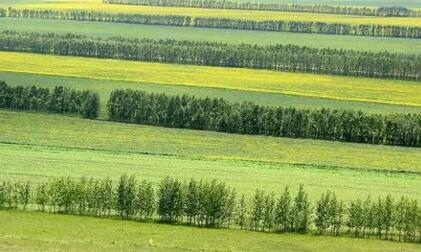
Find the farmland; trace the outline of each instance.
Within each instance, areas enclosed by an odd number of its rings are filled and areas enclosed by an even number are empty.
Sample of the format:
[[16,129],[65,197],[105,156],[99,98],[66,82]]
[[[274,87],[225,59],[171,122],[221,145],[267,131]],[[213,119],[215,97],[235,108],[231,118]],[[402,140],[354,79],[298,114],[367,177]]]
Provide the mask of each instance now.
[[[421,154],[417,149],[326,142],[320,141],[233,135],[208,132],[204,134],[196,131],[161,128],[104,122],[89,121],[77,118],[52,115],[40,115],[29,113],[1,112],[1,121],[0,154],[3,158],[0,163],[4,168],[0,174],[0,178],[39,181],[62,175],[81,176],[118,177],[121,173],[136,174],[141,178],[156,181],[168,174],[184,179],[195,177],[219,178],[250,196],[256,188],[264,186],[269,191],[279,191],[288,184],[295,188],[301,183],[307,184],[312,199],[332,187],[340,197],[346,198],[366,196],[375,192],[389,193],[398,196],[403,193],[419,199],[419,175],[421,168],[418,161]],[[55,125],[51,128],[47,128],[43,125]],[[394,174],[393,170],[403,172]],[[386,186],[392,183],[394,187]],[[224,146],[223,150],[217,146]],[[365,166],[360,163],[364,160]],[[132,138],[127,135],[137,136]]]
[[30,250],[55,251],[59,250],[76,251],[137,251],[141,250],[154,251],[174,251],[197,250],[206,251],[210,250],[251,251],[256,251],[261,249],[281,251],[310,251],[316,249],[320,251],[335,251],[346,245],[349,252],[365,250],[390,252],[400,250],[411,252],[418,251],[419,247],[415,244],[402,244],[382,241],[358,239],[294,235],[290,234],[281,236],[272,234],[226,230],[202,229],[180,226],[160,225],[145,223],[140,223],[72,216],[51,215],[35,213],[7,212],[1,211],[0,216],[0,224],[4,233],[12,234],[6,237],[0,235],[0,250],[14,250],[25,251]]
[[[258,92],[273,93],[350,101],[369,102],[398,105],[421,106],[421,86],[415,82],[391,80],[382,80],[363,78],[339,77],[335,76],[304,74],[246,69],[194,66],[177,65],[139,62],[88,58],[42,55],[19,53],[0,52],[0,57],[6,60],[0,62],[0,71],[28,73],[73,77],[80,77],[107,80],[115,80],[153,83],[169,85],[180,85],[197,87],[218,88]],[[118,69],[118,71],[111,71],[107,69]]]
[[[344,251],[419,251],[421,242],[421,73],[420,13],[411,8],[421,8],[421,1],[337,0],[295,0],[296,6],[283,6],[281,11],[246,10],[246,5],[232,9],[210,9],[220,4],[198,0],[207,8],[166,7],[166,2],[147,2],[152,6],[113,4],[100,0],[0,0],[0,251]],[[334,9],[320,4],[348,6]],[[190,2],[179,0],[177,4],[189,6]],[[313,4],[304,10],[300,4]],[[256,0],[266,4],[272,0]]]
[[375,52],[384,51],[412,54],[421,54],[421,44],[416,40],[397,38],[367,37],[361,36],[342,36],[323,34],[279,33],[260,31],[230,30],[220,29],[164,26],[138,25],[130,24],[74,21],[63,20],[25,19],[11,18],[4,18],[0,24],[0,30],[10,30],[32,32],[36,32],[73,33],[105,37],[120,36],[138,38],[167,39],[209,41],[240,44],[241,43],[246,43],[262,45],[283,44],[291,44],[321,48],[328,48],[347,49],[371,51]]
[[145,14],[150,15],[175,15],[197,17],[209,17],[232,18],[244,20],[253,20],[257,21],[274,20],[301,21],[311,20],[318,22],[335,23],[358,24],[414,26],[421,26],[418,18],[379,17],[357,17],[345,15],[320,14],[316,13],[273,12],[269,11],[252,11],[238,10],[216,9],[184,8],[169,7],[149,6],[137,6],[115,5],[104,4],[99,1],[91,1],[88,3],[82,2],[73,2],[69,2],[21,4],[12,5],[13,7],[21,9],[47,9],[67,11],[68,10],[77,10],[98,11],[112,13]]
[[221,97],[233,102],[253,101],[258,104],[263,105],[277,106],[320,109],[321,108],[349,109],[360,110],[370,113],[378,113],[382,114],[395,113],[419,113],[421,108],[416,106],[402,106],[377,103],[348,101],[289,95],[285,95],[276,93],[256,92],[215,88],[195,87],[180,85],[171,85],[152,83],[126,81],[108,80],[88,78],[72,77],[68,77],[57,75],[51,75],[35,74],[15,72],[0,72],[1,78],[12,85],[23,85],[28,86],[35,85],[50,88],[54,87],[59,83],[68,87],[74,88],[79,90],[88,88],[94,90],[100,94],[101,99],[100,118],[107,118],[107,113],[106,102],[111,91],[117,88],[128,89],[142,90],[155,93],[165,93],[175,95],[186,94],[204,97]]

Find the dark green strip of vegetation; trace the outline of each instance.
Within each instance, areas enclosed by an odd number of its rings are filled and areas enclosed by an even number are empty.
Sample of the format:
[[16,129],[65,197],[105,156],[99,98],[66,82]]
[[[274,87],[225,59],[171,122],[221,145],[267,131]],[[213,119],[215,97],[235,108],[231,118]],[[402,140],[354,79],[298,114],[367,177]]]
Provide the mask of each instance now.
[[392,17],[421,17],[421,10],[411,9],[404,7],[377,7],[379,8],[367,7],[341,6],[333,6],[322,4],[307,5],[294,3],[290,4],[286,3],[267,3],[245,2],[239,2],[220,0],[151,0],[103,0],[104,3],[113,4],[141,5],[148,6],[158,6],[181,7],[207,8],[218,9],[230,9],[249,10],[270,11],[293,12],[321,13],[347,15],[373,16]]
[[22,86],[10,87],[4,82],[0,80],[0,108],[4,108],[20,110],[24,110],[39,111],[55,113],[80,115],[87,118],[97,118],[99,110],[99,95],[89,90],[81,91],[73,90],[61,86],[57,86],[51,90],[47,88],[41,88],[34,86]]
[[368,114],[360,111],[323,109],[317,110],[261,106],[250,102],[238,103],[231,103],[223,99],[197,98],[193,96],[170,96],[163,94],[156,94],[130,90],[116,90],[111,93],[108,105],[108,114],[110,120],[169,127],[194,129],[255,135],[265,135],[283,137],[315,139],[348,142],[391,145],[417,147],[421,147],[421,114],[394,114],[390,115]]
[[63,19],[68,20],[110,22],[158,25],[191,26],[198,27],[249,30],[257,30],[283,32],[314,33],[344,35],[387,37],[421,38],[421,27],[365,24],[356,25],[341,23],[331,23],[307,21],[286,21],[280,20],[258,21],[223,18],[195,18],[188,16],[156,15],[130,14],[118,14],[90,11],[81,11],[83,10],[71,11],[41,10],[30,10],[28,9],[20,10],[9,8],[7,16],[15,18]]
[[27,182],[15,182],[5,181],[0,184],[0,209],[21,209],[25,210],[29,207],[36,207],[39,211],[102,217],[119,217],[123,219],[146,221],[151,220],[175,224],[179,223],[205,227],[217,227],[236,228],[270,232],[287,232],[329,234],[333,236],[344,235],[366,238],[376,237],[380,239],[410,242],[421,242],[421,210],[416,201],[403,197],[396,201],[390,196],[373,200],[371,198],[354,200],[347,206],[331,192],[324,193],[313,207],[302,184],[294,197],[287,186],[282,194],[278,195],[257,190],[253,198],[247,200],[244,195],[237,197],[236,191],[220,181],[199,181],[192,179],[188,182],[183,182],[177,179],[166,177],[157,186],[145,180],[137,181],[135,177],[122,175],[116,186],[110,178],[102,179],[86,178],[74,179],[59,177],[34,186]]
[[412,55],[384,52],[361,52],[352,50],[313,48],[290,45],[277,45],[263,46],[243,44],[238,45],[213,42],[141,39],[134,39],[118,37],[108,38],[99,38],[73,34],[60,35],[60,34],[21,33],[10,31],[2,31],[0,35],[0,50],[49,54],[93,57],[168,63],[231,67],[275,70],[297,72],[307,72],[319,74],[325,74],[411,80],[421,80],[421,55]]

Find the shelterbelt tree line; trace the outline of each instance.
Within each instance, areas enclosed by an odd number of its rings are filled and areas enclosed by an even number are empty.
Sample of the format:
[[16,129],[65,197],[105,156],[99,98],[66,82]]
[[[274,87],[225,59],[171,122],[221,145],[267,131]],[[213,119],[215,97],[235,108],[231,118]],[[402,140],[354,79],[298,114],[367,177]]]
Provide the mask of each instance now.
[[140,24],[157,25],[186,26],[224,29],[255,30],[281,32],[315,33],[326,34],[366,36],[385,37],[397,37],[418,39],[421,38],[421,27],[417,26],[388,25],[376,24],[354,24],[330,22],[282,20],[262,20],[264,21],[242,19],[218,17],[195,17],[187,15],[160,15],[120,13],[103,12],[87,10],[65,10],[65,11],[46,9],[23,9],[9,8],[0,10],[0,17],[25,18],[52,19],[61,19],[68,20],[89,21],[110,22]]
[[[323,109],[317,110],[262,106],[256,105],[251,102],[231,103],[223,99],[197,98],[193,96],[169,96],[165,94],[156,94],[130,90],[116,90],[111,93],[108,103],[108,120],[168,127],[204,130],[254,135],[265,135],[282,137],[316,139],[336,141],[416,147],[421,147],[421,116],[417,114],[393,114],[389,115],[367,114],[360,111]],[[88,118],[97,118],[99,111],[99,95],[89,90],[81,91],[70,90],[59,86],[51,90],[43,88],[18,86],[12,87],[0,81],[0,108],[7,108],[21,110],[29,110],[68,114],[78,114]]]
[[313,203],[309,201],[304,185],[300,185],[294,196],[287,185],[281,193],[267,193],[261,189],[257,190],[252,198],[247,198],[243,195],[238,196],[236,190],[217,180],[208,181],[191,179],[187,181],[167,177],[157,184],[144,180],[138,180],[133,176],[124,175],[116,182],[108,178],[103,179],[87,178],[71,179],[67,177],[52,178],[48,181],[37,184],[21,181],[0,181],[0,210],[9,209],[36,210],[44,212],[112,218],[117,217],[127,220],[152,221],[174,224],[185,224],[203,227],[233,228],[267,232],[290,232],[337,236],[342,235],[363,238],[374,238],[410,242],[421,242],[421,209],[416,201],[403,196],[397,200],[390,196],[352,200],[348,205],[337,198],[334,192],[328,191],[322,194],[317,202]]
[[36,53],[104,58],[184,64],[262,69],[297,72],[306,72],[318,74],[325,74],[411,80],[421,80],[421,55],[417,55],[382,52],[377,53],[360,51],[336,49],[322,49],[296,46],[292,45],[278,45],[262,46],[246,44],[240,45],[212,42],[177,40],[134,39],[119,37],[103,38],[86,36],[74,34],[30,33],[25,32],[3,31],[0,35],[0,50],[7,51],[30,52]]
[[335,6],[323,4],[307,4],[285,3],[269,3],[247,2],[224,1],[220,0],[180,0],[176,1],[170,0],[103,0],[103,3],[110,4],[144,5],[145,6],[160,6],[183,7],[208,8],[221,9],[257,10],[264,11],[300,12],[333,14],[350,15],[372,16],[391,17],[421,17],[421,10],[402,7],[366,7],[344,6]]

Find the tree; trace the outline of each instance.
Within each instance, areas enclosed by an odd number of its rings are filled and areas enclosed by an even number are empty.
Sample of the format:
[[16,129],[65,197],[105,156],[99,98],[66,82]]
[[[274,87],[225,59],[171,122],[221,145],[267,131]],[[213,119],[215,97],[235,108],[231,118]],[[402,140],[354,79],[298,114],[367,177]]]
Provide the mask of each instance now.
[[260,230],[262,219],[263,221],[264,207],[264,192],[260,190],[256,190],[255,194],[252,200],[250,211],[250,218],[251,226],[250,224],[251,229],[256,230],[254,231]]
[[264,197],[264,201],[263,206],[264,204],[263,211],[263,225],[262,229],[263,231],[268,230],[269,232],[272,231],[274,223],[275,207],[275,202],[274,195],[272,194],[268,194]]
[[245,228],[247,224],[248,214],[248,206],[245,197],[245,195],[243,194],[240,199],[237,205],[236,212],[236,224],[240,226],[240,229],[244,229]]
[[134,207],[136,194],[136,186],[135,177],[133,176],[129,177],[126,175],[124,175],[120,177],[119,183],[117,189],[116,198],[116,207],[119,213],[120,217],[127,219],[133,216],[133,215],[135,211]]
[[291,207],[292,209],[291,202],[291,197],[289,191],[289,187],[287,186],[286,185],[285,190],[278,200],[276,208],[275,219],[276,226],[278,231],[282,231],[285,232],[292,229],[292,223],[293,223],[291,218],[292,216]]
[[311,211],[310,204],[308,200],[308,196],[306,192],[304,190],[304,186],[301,184],[299,188],[298,192],[294,200],[294,204],[292,212],[293,214],[293,221],[294,231],[297,232],[304,233],[308,232],[309,227],[310,223],[310,219]]
[[383,226],[383,230],[385,230],[385,239],[388,239],[389,237],[389,232],[392,227],[393,229],[394,223],[394,209],[393,200],[391,196],[392,195],[387,195],[387,196],[384,201],[383,208],[381,211],[381,221]]
[[152,184],[148,182],[144,179],[139,185],[137,191],[135,202],[135,208],[139,217],[141,220],[150,219],[155,209],[155,197],[153,188]]
[[181,183],[177,179],[173,179],[167,176],[159,185],[158,196],[158,212],[161,221],[173,223],[178,221],[181,219],[185,205],[185,197],[183,193],[183,187]]
[[330,224],[330,217],[331,219],[330,212],[330,206],[331,194],[328,190],[327,194],[323,193],[320,200],[316,202],[316,219],[315,224],[319,232],[319,234],[324,234],[325,230],[329,228]]
[[92,118],[97,118],[99,113],[99,101],[100,99],[98,94],[91,91],[86,91],[85,94],[85,98],[84,98],[81,110],[82,110],[81,113],[84,117],[94,119]]
[[364,212],[370,209],[364,209],[362,201],[359,199],[355,200],[357,201],[351,201],[350,205],[348,208],[348,220],[347,225],[350,229],[354,231],[354,234],[357,238],[360,234],[360,230],[364,228],[364,224],[366,221],[365,216],[366,212]]

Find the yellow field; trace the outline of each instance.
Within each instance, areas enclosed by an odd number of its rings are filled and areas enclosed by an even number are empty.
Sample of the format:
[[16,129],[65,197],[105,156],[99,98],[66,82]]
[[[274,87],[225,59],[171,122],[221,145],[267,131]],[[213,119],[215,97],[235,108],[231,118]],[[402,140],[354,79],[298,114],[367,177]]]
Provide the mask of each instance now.
[[166,64],[116,60],[31,54],[10,52],[0,52],[0,71],[4,71],[90,78],[95,79],[120,80],[138,82],[205,87],[274,93],[355,101],[359,101],[403,105],[421,106],[421,84],[414,82],[378,79],[347,77],[280,72],[262,70],[231,68],[195,66],[188,65]]
[[186,15],[196,17],[220,17],[261,21],[266,20],[313,21],[335,23],[364,24],[399,25],[402,26],[421,26],[421,18],[381,17],[368,17],[344,15],[305,13],[260,11],[244,10],[210,9],[190,8],[168,7],[142,6],[116,5],[103,4],[100,0],[90,0],[86,1],[80,0],[70,0],[51,3],[45,2],[29,4],[15,4],[14,8],[38,9],[73,10],[87,10],[118,13],[152,14],[169,15]]

